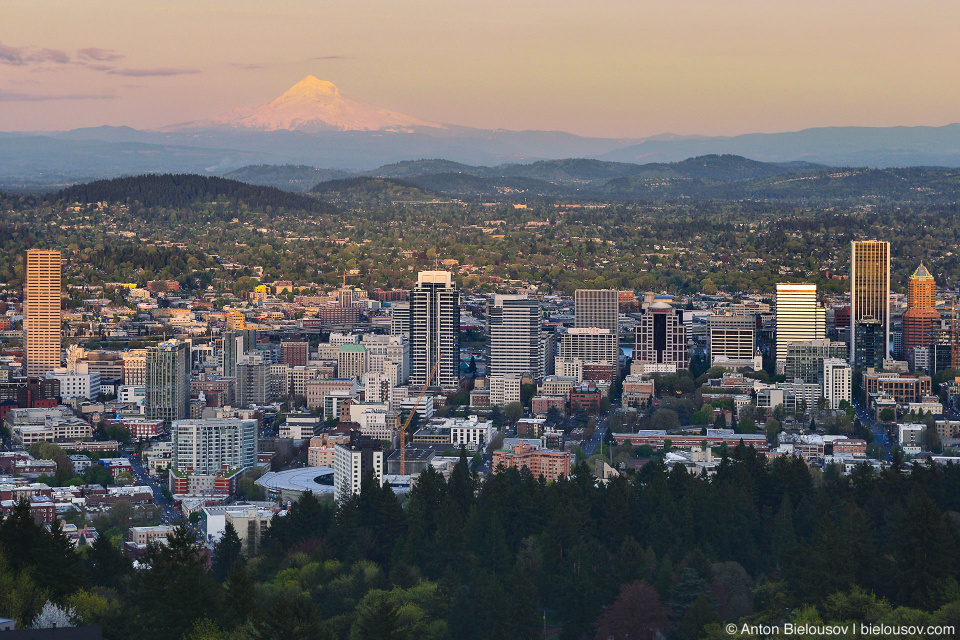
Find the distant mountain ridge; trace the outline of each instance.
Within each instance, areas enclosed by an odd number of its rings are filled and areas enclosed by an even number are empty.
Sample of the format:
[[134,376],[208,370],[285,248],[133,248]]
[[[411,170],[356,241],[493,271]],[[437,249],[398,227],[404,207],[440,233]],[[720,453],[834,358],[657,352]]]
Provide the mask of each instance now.
[[[528,131],[488,130],[426,121],[346,96],[332,83],[309,75],[276,99],[258,107],[242,108],[205,120],[146,131],[120,126],[101,126],[62,132],[18,133],[0,132],[0,188],[22,190],[55,189],[67,183],[149,173],[192,173],[221,176],[251,165],[301,165],[358,176],[380,170],[397,178],[420,173],[466,173],[484,178],[513,177],[564,183],[634,177],[633,169],[612,164],[639,165],[674,163],[697,157],[735,155],[757,162],[776,164],[799,162],[825,166],[886,168],[920,166],[960,167],[960,124],[931,127],[822,127],[782,133],[753,133],[729,137],[660,135],[643,139],[583,137],[560,131]],[[447,169],[422,171],[404,164],[426,158],[447,163]],[[478,171],[476,167],[522,166],[507,176]],[[564,161],[566,166],[538,165],[539,161]]]
[[496,192],[497,184],[504,189],[539,187],[543,192],[556,195],[570,192],[564,189],[555,189],[557,185],[578,188],[597,185],[620,178],[636,178],[703,179],[721,182],[761,178],[823,168],[812,163],[763,163],[736,156],[705,156],[676,163],[651,163],[642,165],[586,159],[567,159],[540,161],[529,164],[506,164],[492,167],[471,165],[438,159],[405,161],[389,164],[363,173],[329,172],[339,174],[321,178],[305,187],[312,170],[319,177],[325,170],[289,165],[280,167],[267,165],[245,167],[225,175],[230,178],[301,192],[307,191],[319,181],[364,176],[412,181],[431,190],[444,190],[444,185],[456,180],[471,193]]
[[[229,179],[192,175],[148,175],[97,181],[61,190],[56,196],[63,201],[140,203],[144,207],[188,208],[226,198],[242,201],[253,209],[271,208],[322,213],[337,211],[334,207],[404,202],[423,203],[449,200],[519,202],[534,200],[621,203],[681,200],[689,201],[792,202],[802,205],[874,205],[903,202],[955,207],[960,203],[960,169],[925,167],[897,169],[833,168],[794,163],[782,164],[761,163],[736,156],[706,156],[677,163],[634,165],[596,161],[547,161],[530,165],[506,165],[498,167],[481,167],[430,160],[388,165],[369,174],[320,181],[304,195],[266,186],[257,186]],[[266,179],[264,172],[273,171],[272,180],[282,182],[292,175],[301,182],[321,173],[311,167],[261,167],[247,167],[243,172],[251,179]]]

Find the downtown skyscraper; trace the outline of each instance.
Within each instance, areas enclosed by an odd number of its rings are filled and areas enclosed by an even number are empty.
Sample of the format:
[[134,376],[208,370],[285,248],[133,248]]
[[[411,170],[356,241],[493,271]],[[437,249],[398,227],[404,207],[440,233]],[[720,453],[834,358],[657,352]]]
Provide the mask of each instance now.
[[[882,341],[882,358],[889,356],[890,334],[890,243],[885,241],[851,241],[851,268],[850,272],[851,290],[851,330],[850,359],[855,368],[861,368],[863,364],[857,356],[858,328],[861,341],[866,333],[859,327],[876,327],[871,333],[877,333],[877,342]],[[873,363],[879,367],[882,363]]]
[[61,283],[62,279],[61,256],[60,251],[32,249],[26,252],[25,260],[24,311],[24,340],[27,375],[31,377],[42,377],[49,371],[61,366]]
[[489,348],[489,375],[526,374],[537,377],[541,369],[540,334],[541,326],[539,301],[528,298],[524,295],[495,295],[487,307],[487,332]]
[[189,343],[177,340],[171,340],[148,348],[146,358],[146,399],[145,404],[146,414],[149,419],[162,420],[168,424],[187,417],[190,397],[190,380],[191,364]]
[[619,346],[618,342],[619,332],[619,294],[617,290],[611,289],[577,289],[574,295],[574,327],[578,329],[594,328],[607,329],[615,337],[609,355],[604,359],[617,368],[619,361]]
[[781,373],[785,365],[788,349],[789,343],[823,339],[825,335],[825,309],[817,303],[817,285],[813,283],[777,283],[776,288],[776,352],[777,372]]
[[[443,271],[425,271],[419,273],[417,287],[411,291],[410,298],[411,385],[419,387],[425,383],[445,389],[456,389],[459,385],[460,361],[460,291],[454,287],[451,273]],[[440,362],[433,377],[428,380],[434,364]]]

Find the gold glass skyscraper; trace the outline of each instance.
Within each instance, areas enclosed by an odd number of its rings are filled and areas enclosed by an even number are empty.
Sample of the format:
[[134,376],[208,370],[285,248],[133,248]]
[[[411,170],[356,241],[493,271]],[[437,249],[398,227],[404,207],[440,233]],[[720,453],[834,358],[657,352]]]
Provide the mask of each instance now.
[[856,364],[856,338],[858,325],[875,323],[880,324],[884,342],[883,356],[888,358],[890,341],[890,243],[886,241],[851,241],[851,329],[850,358],[852,363]]
[[41,377],[49,371],[61,366],[61,255],[59,251],[32,249],[26,252],[25,260],[24,313],[24,339],[27,375]]

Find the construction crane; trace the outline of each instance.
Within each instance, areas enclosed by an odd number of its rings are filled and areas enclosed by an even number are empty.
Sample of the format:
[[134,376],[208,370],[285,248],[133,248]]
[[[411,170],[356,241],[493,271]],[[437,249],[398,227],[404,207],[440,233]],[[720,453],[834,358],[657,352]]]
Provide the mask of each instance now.
[[[421,400],[425,393],[427,388],[432,380],[443,357],[443,353],[438,353],[438,357],[433,366],[417,397],[413,408],[400,430],[400,475],[405,475],[405,445],[406,431],[412,421]],[[393,410],[398,422],[400,422],[400,416]]]

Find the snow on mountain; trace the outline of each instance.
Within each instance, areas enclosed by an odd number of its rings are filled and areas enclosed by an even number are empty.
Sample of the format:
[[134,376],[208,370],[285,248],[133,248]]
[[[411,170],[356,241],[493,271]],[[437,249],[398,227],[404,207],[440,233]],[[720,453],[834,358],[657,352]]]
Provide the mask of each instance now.
[[410,116],[345,97],[333,83],[319,79],[311,75],[300,81],[283,94],[269,103],[255,108],[242,108],[216,117],[208,121],[194,122],[167,128],[167,130],[203,129],[228,129],[261,131],[294,130],[309,133],[324,131],[410,131],[417,127],[429,127],[442,128],[442,125],[426,122]]

